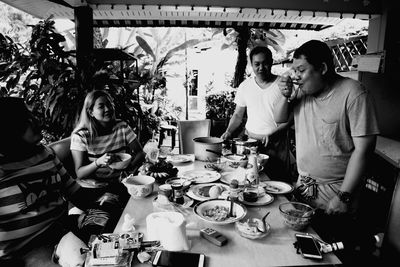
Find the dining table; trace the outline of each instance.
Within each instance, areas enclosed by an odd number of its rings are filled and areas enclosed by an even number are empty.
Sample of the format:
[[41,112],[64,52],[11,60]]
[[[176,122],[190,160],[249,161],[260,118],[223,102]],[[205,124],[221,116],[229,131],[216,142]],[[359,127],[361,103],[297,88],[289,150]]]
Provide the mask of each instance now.
[[[342,265],[340,260],[334,253],[329,253],[323,254],[323,260],[317,260],[306,258],[299,254],[294,245],[296,240],[295,235],[298,231],[293,230],[284,224],[282,215],[280,214],[279,207],[280,204],[288,201],[287,194],[273,195],[274,199],[271,203],[261,206],[246,206],[247,210],[246,218],[256,217],[260,218],[268,212],[270,213],[266,221],[271,227],[268,235],[260,239],[249,239],[242,237],[236,229],[234,223],[223,225],[213,224],[201,219],[194,213],[192,208],[188,212],[184,214],[187,223],[187,227],[186,231],[190,246],[189,252],[200,253],[206,255],[205,266],[210,267],[219,267],[223,266],[238,267],[243,267],[250,266],[255,267],[278,266],[309,266],[316,265],[333,266]],[[151,195],[141,199],[130,198],[113,233],[121,233],[125,215],[128,214],[134,218],[136,231],[143,233],[143,240],[147,241],[146,217],[153,212],[153,201],[157,196],[157,185],[155,185],[155,190]],[[217,246],[200,236],[200,230],[204,228],[211,228],[216,230],[226,237],[228,241],[224,246]],[[206,162],[195,160],[190,162],[176,165],[179,171],[178,176],[183,173],[193,170],[204,170]],[[303,232],[319,237],[315,231],[309,225]],[[132,266],[150,266],[149,262],[141,263],[136,259],[133,261]],[[264,181],[269,180],[268,176],[264,173],[260,171],[260,181]],[[193,206],[200,201],[194,201]]]

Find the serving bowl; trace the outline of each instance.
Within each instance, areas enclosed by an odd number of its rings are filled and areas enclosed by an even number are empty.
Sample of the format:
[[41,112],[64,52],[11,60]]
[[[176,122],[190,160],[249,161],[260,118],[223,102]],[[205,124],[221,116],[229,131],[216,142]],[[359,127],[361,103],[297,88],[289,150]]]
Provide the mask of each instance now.
[[279,209],[281,214],[283,218],[283,222],[289,227],[297,231],[305,229],[310,223],[314,214],[314,209],[310,206],[306,204],[298,202],[286,202],[279,205]]
[[122,180],[122,183],[126,186],[129,193],[132,197],[137,199],[141,198],[145,198],[153,192],[155,180],[153,177],[145,175],[139,175],[135,176],[132,174]]
[[239,203],[233,201],[233,217],[229,216],[231,201],[225,200],[215,199],[206,200],[198,203],[194,208],[194,213],[201,219],[209,223],[223,225],[233,223],[240,220],[246,216],[247,212],[246,207]]
[[245,168],[246,167],[248,163],[248,159],[246,155],[238,154],[227,154],[229,155],[225,155],[222,157],[223,161],[227,162],[228,163],[230,167],[235,168],[241,167]]
[[112,157],[113,157],[113,159],[112,163],[108,165],[110,168],[118,170],[122,170],[128,167],[132,159],[132,157],[130,154],[126,153],[114,153]]
[[241,236],[250,239],[260,239],[266,236],[270,233],[271,228],[269,224],[265,222],[258,218],[247,218],[249,219],[242,220],[235,222],[235,228]]
[[258,154],[257,157],[257,162],[259,166],[265,167],[265,166],[269,159],[269,156],[266,154]]

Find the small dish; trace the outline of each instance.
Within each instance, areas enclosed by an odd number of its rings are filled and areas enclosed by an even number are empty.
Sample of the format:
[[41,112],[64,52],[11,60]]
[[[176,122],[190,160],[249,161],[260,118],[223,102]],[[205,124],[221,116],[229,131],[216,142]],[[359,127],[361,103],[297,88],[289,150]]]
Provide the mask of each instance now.
[[249,219],[237,221],[234,226],[241,236],[250,239],[258,239],[262,238],[266,236],[270,233],[271,229],[271,226],[267,223],[262,222],[262,220],[258,218],[249,218]]
[[173,164],[180,164],[190,162],[194,160],[194,155],[192,154],[176,154],[174,155],[168,155],[166,160],[169,162],[171,162]]
[[279,181],[262,181],[264,182],[260,182],[260,183],[263,187],[267,193],[274,194],[286,194],[292,192],[294,189],[295,188],[291,185],[287,183]]
[[249,202],[245,200],[244,201],[243,192],[242,192],[240,193],[239,194],[239,201],[244,204],[248,206],[262,206],[267,205],[273,202],[274,201],[274,197],[271,195],[266,193],[261,196],[258,197],[257,201],[253,202]]
[[217,172],[216,171],[202,170],[190,170],[192,171],[187,171],[181,174],[180,176],[186,179],[198,184],[205,183],[209,183],[214,182],[220,179],[221,175]]
[[[224,172],[221,173],[221,182],[225,183],[229,185],[232,180],[234,179],[238,180],[239,184],[239,186],[244,186],[246,182],[246,178],[248,173],[252,171],[252,165],[248,164],[246,168],[239,167],[235,169],[229,168],[231,169],[225,168]],[[258,169],[260,173],[263,169],[262,165],[261,167],[260,165]]]

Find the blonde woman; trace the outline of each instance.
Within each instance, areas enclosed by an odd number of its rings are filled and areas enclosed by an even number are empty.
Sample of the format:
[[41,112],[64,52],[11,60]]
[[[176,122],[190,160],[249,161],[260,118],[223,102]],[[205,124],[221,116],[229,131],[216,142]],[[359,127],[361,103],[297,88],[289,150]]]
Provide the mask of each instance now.
[[121,152],[132,154],[132,160],[129,169],[135,172],[145,158],[145,154],[135,134],[129,125],[123,121],[117,120],[115,116],[115,111],[112,98],[105,90],[94,90],[86,95],[78,125],[74,130],[71,137],[71,149],[75,167],[76,175],[81,186],[86,187],[99,189],[99,193],[103,192],[102,188],[107,188],[108,193],[110,188],[120,188],[119,178],[121,171],[112,169],[108,166],[112,162],[114,153]]

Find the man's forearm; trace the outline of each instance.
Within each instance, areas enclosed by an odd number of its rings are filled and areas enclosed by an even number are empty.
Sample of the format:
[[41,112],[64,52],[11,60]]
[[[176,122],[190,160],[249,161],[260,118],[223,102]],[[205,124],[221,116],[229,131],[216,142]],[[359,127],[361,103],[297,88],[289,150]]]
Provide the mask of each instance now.
[[277,103],[275,105],[273,112],[275,122],[279,124],[279,123],[283,123],[288,122],[289,118],[290,111],[289,108],[289,104],[286,98],[282,95],[279,99]]
[[242,121],[242,119],[239,115],[235,114],[234,114],[230,120],[230,121],[226,130],[229,134],[232,134],[240,125]]
[[359,185],[362,180],[363,180],[363,176],[367,165],[367,161],[366,156],[358,153],[353,153],[349,161],[346,172],[344,180],[340,190],[346,192],[353,193]]
[[341,191],[350,192],[348,193],[353,193],[355,190],[363,180],[368,163],[368,161],[373,152],[375,147],[376,137],[372,136],[368,136],[370,137],[365,137],[362,139],[366,140],[361,149],[355,149],[352,154],[349,160],[344,180],[341,187]]

